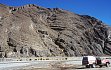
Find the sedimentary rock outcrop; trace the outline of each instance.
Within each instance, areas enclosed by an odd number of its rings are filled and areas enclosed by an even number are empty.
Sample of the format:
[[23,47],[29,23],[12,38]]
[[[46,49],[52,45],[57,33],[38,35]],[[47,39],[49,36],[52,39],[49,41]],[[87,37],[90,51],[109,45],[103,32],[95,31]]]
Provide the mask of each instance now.
[[111,55],[110,48],[110,27],[106,25],[101,21],[93,17],[86,15],[80,15],[76,14],[57,8],[49,9],[51,8],[43,8],[32,4],[23,6],[21,7],[11,7],[1,4],[0,5],[0,57],[28,57],[33,56],[37,57],[46,56],[48,57],[53,56],[74,56],[93,55],[101,56],[106,55]]

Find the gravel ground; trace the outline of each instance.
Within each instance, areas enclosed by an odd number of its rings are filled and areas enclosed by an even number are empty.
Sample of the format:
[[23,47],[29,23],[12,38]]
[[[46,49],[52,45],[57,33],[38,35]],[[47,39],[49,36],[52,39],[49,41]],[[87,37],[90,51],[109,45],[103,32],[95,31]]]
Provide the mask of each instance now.
[[33,68],[25,69],[18,69],[21,70],[111,70],[111,67],[107,68],[77,68],[73,67],[63,68],[37,68],[31,67]]
[[[102,68],[97,67],[95,68],[85,68],[84,66],[78,65],[66,64],[62,64],[59,62],[55,62],[57,63],[51,63],[46,66],[42,67],[38,67],[38,65],[33,65],[27,66],[23,68],[17,70],[111,70],[111,67],[107,67],[103,66]],[[44,63],[44,65],[45,65],[45,64]],[[15,70],[16,70],[16,69],[15,68]]]
[[[94,68],[85,68],[85,66],[80,65],[82,64],[77,65],[79,64],[69,64],[72,62],[67,63],[65,62],[55,61],[57,62],[53,61],[42,61],[38,62],[29,62],[29,64],[26,63],[24,66],[19,63],[19,64],[20,65],[22,66],[17,66],[18,64],[16,62],[15,65],[16,67],[5,67],[2,69],[0,69],[1,70],[111,70],[111,66],[109,67],[105,67],[105,66],[101,68],[98,67]],[[11,65],[13,64],[8,64]],[[74,63],[73,61],[72,63]],[[16,65],[16,64],[17,64],[17,65]]]
[[0,70],[111,70],[111,67],[107,67],[109,68],[105,67],[99,68],[100,67],[92,68],[86,68],[80,65],[67,65],[61,66],[63,65],[57,66],[51,66],[43,67],[39,67],[35,65],[31,65],[29,66],[18,67],[16,68],[17,67],[13,68],[1,69]]

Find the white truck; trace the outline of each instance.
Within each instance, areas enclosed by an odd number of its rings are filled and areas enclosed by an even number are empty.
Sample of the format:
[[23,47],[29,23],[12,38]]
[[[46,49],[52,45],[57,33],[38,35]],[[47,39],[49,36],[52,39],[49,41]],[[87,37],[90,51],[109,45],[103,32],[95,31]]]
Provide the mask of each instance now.
[[85,65],[87,67],[85,68],[90,68],[90,67],[94,68],[96,63],[96,57],[92,56],[84,56],[82,60],[82,65]]

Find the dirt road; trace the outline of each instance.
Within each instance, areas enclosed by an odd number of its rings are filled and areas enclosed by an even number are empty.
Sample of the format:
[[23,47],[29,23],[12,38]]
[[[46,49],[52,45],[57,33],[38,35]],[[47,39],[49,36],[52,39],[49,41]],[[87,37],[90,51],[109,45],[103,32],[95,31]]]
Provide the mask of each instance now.
[[[93,68],[85,68],[85,66],[82,66],[81,59],[79,58],[74,58],[70,57],[72,58],[65,60],[47,60],[33,61],[12,61],[6,62],[8,61],[4,62],[5,61],[0,62],[0,70],[111,70],[111,66],[107,68],[108,67],[104,67],[100,68],[99,67]],[[111,63],[111,58],[110,61]]]

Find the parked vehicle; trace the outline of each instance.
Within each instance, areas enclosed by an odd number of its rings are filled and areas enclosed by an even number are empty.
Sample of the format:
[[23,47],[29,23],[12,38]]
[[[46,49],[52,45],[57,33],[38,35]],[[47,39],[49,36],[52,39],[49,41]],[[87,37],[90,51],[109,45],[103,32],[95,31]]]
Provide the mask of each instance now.
[[100,57],[90,56],[84,56],[82,60],[82,65],[85,65],[87,69],[88,68],[91,68],[89,67],[93,68],[97,67],[95,66],[98,65],[101,67],[104,66],[109,67],[110,63],[111,62],[107,59],[106,58],[102,59]]
[[82,60],[82,65],[85,65],[86,67],[87,68],[91,68],[89,67],[95,68],[96,62],[96,57],[92,56],[84,56]]
[[110,65],[110,61],[106,58],[100,59],[102,58],[96,58],[97,62],[97,65],[101,66],[100,67],[104,66],[109,67]]

